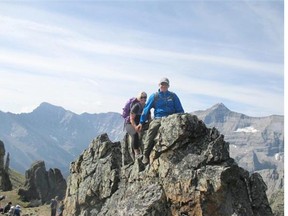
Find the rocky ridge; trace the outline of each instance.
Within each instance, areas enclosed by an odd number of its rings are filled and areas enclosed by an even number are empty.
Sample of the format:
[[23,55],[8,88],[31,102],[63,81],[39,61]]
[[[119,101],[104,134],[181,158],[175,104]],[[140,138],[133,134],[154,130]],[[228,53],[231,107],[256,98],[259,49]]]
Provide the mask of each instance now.
[[64,215],[86,216],[91,215],[192,215],[198,216],[202,215],[225,216],[236,215],[240,216],[255,215],[268,216],[273,215],[266,196],[267,187],[258,173],[254,173],[250,175],[248,171],[238,166],[229,155],[229,145],[216,128],[207,128],[205,124],[194,115],[186,114],[174,114],[162,120],[154,148],[150,156],[150,165],[144,166],[139,158],[133,163],[128,163],[123,160],[121,149],[128,149],[126,139],[121,142],[111,142],[105,133],[94,139],[87,149],[70,165],[70,174],[66,192]]
[[64,198],[67,185],[65,180],[62,175],[60,170],[56,168],[46,171],[46,169],[44,161],[35,161],[31,166],[31,168],[27,170],[25,174],[25,178],[26,178],[24,187],[20,188],[18,192],[22,201],[30,202],[29,206],[33,207],[34,206],[38,206],[42,204],[50,202],[50,200],[56,196],[58,196],[60,200]]
[[[56,167],[60,169],[65,177],[69,168],[69,164],[86,148],[88,143],[94,138],[100,134],[104,133],[108,133],[111,140],[118,140],[122,139],[124,135],[123,130],[123,119],[119,113],[107,112],[109,113],[92,114],[84,113],[80,115],[76,114],[61,107],[44,102],[30,113],[25,113],[17,114],[0,112],[0,120],[1,124],[0,131],[0,139],[5,143],[6,151],[11,153],[10,167],[23,174],[28,169],[34,161],[40,160],[44,160],[48,167]],[[56,152],[57,157],[54,156]]]

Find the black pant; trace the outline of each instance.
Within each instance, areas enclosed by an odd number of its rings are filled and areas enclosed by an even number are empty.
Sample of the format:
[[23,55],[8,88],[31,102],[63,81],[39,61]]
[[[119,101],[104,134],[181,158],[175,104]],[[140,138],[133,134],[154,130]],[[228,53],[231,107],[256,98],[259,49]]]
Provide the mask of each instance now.
[[56,216],[56,210],[58,209],[51,209],[51,216]]
[[133,149],[139,149],[140,146],[139,135],[137,132],[132,136],[134,136],[132,140],[132,145]]

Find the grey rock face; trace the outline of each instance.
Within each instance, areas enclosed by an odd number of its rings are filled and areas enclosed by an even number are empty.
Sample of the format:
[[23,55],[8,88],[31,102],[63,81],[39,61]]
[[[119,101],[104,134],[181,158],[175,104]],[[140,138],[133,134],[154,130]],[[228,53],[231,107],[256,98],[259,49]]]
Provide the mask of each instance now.
[[251,117],[231,111],[222,104],[217,104],[213,107],[203,111],[197,111],[193,113],[197,115],[199,119],[203,120],[207,127],[215,127],[225,136],[225,140],[230,144],[230,154],[240,166],[252,173],[253,172],[257,172],[261,174],[268,188],[267,193],[269,198],[275,190],[282,190],[284,179],[284,116],[275,115],[264,117]]
[[25,176],[26,180],[24,188],[19,188],[18,193],[23,201],[34,203],[39,200],[42,204],[49,201],[56,196],[58,196],[60,200],[64,198],[67,185],[66,186],[66,181],[63,177],[59,169],[49,169],[49,171],[46,171],[45,165],[44,161],[35,161],[31,166],[31,168],[26,171]]
[[125,144],[111,142],[106,134],[97,137],[70,167],[70,173],[65,200],[65,215],[85,216],[94,215],[162,215],[229,216],[233,215],[244,216],[262,215],[273,216],[265,193],[266,187],[260,175],[250,175],[249,172],[238,166],[229,155],[229,145],[215,128],[209,129],[195,116],[188,114],[176,114],[163,119],[157,136],[155,140],[156,144],[150,156],[150,163],[145,167],[139,158],[129,164],[123,161],[121,150]]
[[5,149],[4,143],[0,140],[0,170],[4,169],[4,163]]

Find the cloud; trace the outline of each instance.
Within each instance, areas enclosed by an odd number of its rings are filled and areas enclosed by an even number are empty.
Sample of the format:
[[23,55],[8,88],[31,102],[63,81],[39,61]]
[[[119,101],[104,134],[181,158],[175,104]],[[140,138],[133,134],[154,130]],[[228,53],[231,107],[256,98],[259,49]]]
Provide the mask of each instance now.
[[[130,58],[132,57],[147,60],[155,59],[161,62],[169,59],[177,61],[192,61],[198,63],[216,65],[214,64],[231,67],[239,67],[256,73],[260,71],[282,76],[283,66],[284,65],[271,62],[254,61],[238,58],[232,58],[228,56],[220,56],[208,54],[186,53],[162,49],[156,49],[150,48],[120,45],[111,41],[107,42],[99,40],[94,40],[92,36],[82,35],[76,31],[70,30],[60,26],[36,23],[35,21],[21,20],[4,16],[1,16],[0,19],[4,24],[2,35],[13,38],[17,41],[19,36],[22,37],[30,38],[30,40],[26,41],[32,48],[41,44],[42,48],[42,55],[54,55],[54,59],[59,56],[67,56],[67,58],[71,58],[71,52],[78,57],[77,53],[81,53],[85,52],[91,54],[126,57]],[[63,71],[63,66],[59,68]],[[137,34],[141,34],[141,32],[137,32]],[[35,60],[39,60],[36,56]],[[84,58],[88,56],[85,54]],[[131,31],[128,32],[133,34]]]
[[[151,4],[143,3],[140,8],[129,4],[120,4],[120,9],[114,6],[105,4],[79,4],[74,14],[69,13],[63,8],[52,11],[49,7],[36,5],[12,8],[7,6],[2,9],[0,35],[0,75],[5,78],[0,80],[0,92],[5,92],[5,99],[22,96],[19,102],[29,101],[28,107],[32,104],[31,95],[35,94],[36,101],[52,101],[60,105],[64,100],[66,107],[78,112],[84,111],[84,107],[90,112],[121,110],[122,102],[139,89],[152,93],[157,89],[158,80],[163,76],[168,76],[173,83],[171,87],[188,101],[190,97],[218,100],[222,100],[247,107],[251,106],[270,109],[279,112],[283,112],[283,89],[284,65],[281,58],[283,53],[280,48],[270,49],[272,47],[282,47],[282,42],[275,40],[268,27],[274,24],[277,31],[281,35],[281,21],[273,9],[263,6],[259,9],[251,6],[253,13],[238,2],[237,7],[224,3],[213,7],[209,4],[195,4],[185,3],[185,7],[179,4],[165,3],[163,10],[151,9]],[[261,26],[260,36],[257,31],[252,31],[255,25],[260,28],[253,18],[248,24],[232,14],[245,14],[244,20],[249,20],[256,15],[260,18],[269,12],[269,17],[258,21]],[[256,39],[248,40],[253,32]],[[192,106],[190,102],[186,102],[188,109]],[[246,29],[238,29],[241,23]],[[223,8],[232,9],[224,13]],[[0,104],[8,103],[3,99]],[[73,94],[73,100],[68,97]],[[74,3],[68,7],[75,7]],[[195,102],[200,106],[202,102]],[[94,105],[89,107],[89,102]]]

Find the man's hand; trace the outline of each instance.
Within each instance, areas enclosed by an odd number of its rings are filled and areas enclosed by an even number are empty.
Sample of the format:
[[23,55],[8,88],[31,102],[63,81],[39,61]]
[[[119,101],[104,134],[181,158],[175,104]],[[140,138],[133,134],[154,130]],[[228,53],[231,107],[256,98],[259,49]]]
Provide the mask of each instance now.
[[136,131],[139,132],[142,130],[142,124],[138,124],[136,128]]

